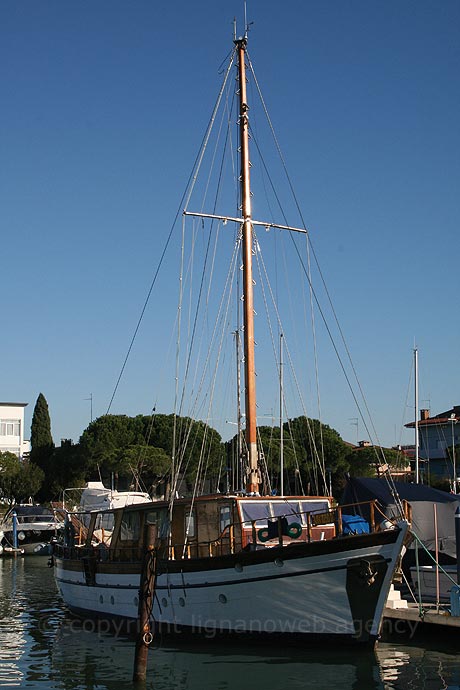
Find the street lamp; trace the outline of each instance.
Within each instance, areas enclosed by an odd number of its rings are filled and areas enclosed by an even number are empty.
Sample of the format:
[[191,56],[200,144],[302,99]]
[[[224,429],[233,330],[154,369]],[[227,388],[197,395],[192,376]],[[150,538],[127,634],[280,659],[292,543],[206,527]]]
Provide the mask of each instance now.
[[455,413],[451,413],[450,418],[451,423],[452,439],[452,450],[453,472],[453,484],[454,494],[457,494],[457,484],[456,469],[455,446],[454,430],[454,426],[457,422]]

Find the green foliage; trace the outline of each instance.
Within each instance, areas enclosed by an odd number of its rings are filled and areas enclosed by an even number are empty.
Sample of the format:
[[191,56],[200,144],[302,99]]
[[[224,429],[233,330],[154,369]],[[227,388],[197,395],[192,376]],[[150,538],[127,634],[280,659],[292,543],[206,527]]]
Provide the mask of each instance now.
[[46,473],[49,471],[49,460],[54,450],[54,444],[51,433],[51,425],[47,401],[41,392],[37,399],[32,417],[31,432],[31,448],[30,459]]
[[[283,424],[283,434],[284,442],[283,453],[285,472],[284,481],[285,493],[296,494],[303,492],[315,494],[329,493],[329,481],[331,481],[333,494],[337,497],[341,496],[347,472],[354,476],[375,476],[377,459],[376,450],[372,447],[357,449],[344,442],[336,430],[316,420],[300,416]],[[280,427],[264,427],[257,428],[272,489],[280,489]],[[394,468],[407,465],[407,458],[393,449],[384,449],[386,462]],[[236,436],[227,444],[228,458],[236,458]],[[326,483],[319,468],[324,464],[326,471]]]
[[351,477],[376,477],[376,463],[381,456],[375,454],[379,451],[372,446],[359,448],[354,447],[350,448],[347,457],[349,467],[348,471]]
[[39,493],[45,477],[43,470],[29,461],[21,463],[21,469],[16,479],[15,494],[16,500],[21,502],[28,500],[29,497],[33,497]]
[[83,486],[85,483],[85,468],[80,449],[78,445],[73,445],[68,442],[55,449],[48,461],[49,470],[46,475],[40,494],[41,501],[51,501],[61,497],[63,491],[68,488]]
[[[283,425],[283,458],[285,471],[284,480],[285,493],[298,494],[303,492],[317,494],[326,493],[324,479],[319,471],[320,465],[324,464],[331,473],[333,486],[337,485],[337,492],[341,487],[341,478],[349,467],[347,457],[348,447],[335,430],[319,421],[302,416],[291,420]],[[272,489],[280,489],[280,427],[263,427],[257,428]],[[229,457],[235,457],[236,436],[227,445]]]
[[15,495],[14,490],[16,479],[20,469],[20,462],[15,454],[8,452],[0,453],[0,493],[3,499],[10,503],[14,499]]
[[31,442],[32,452],[39,450],[37,449],[54,447],[54,445],[51,433],[51,425],[47,401],[41,392],[36,402],[33,414],[31,428]]
[[[111,475],[115,475],[122,485],[135,485],[138,479],[143,486],[150,488],[157,486],[164,477],[170,475],[172,463],[175,415],[157,415],[151,416],[139,415],[133,418],[125,415],[105,415],[92,422],[80,437],[80,450],[87,477],[96,479],[102,476],[103,481],[110,482]],[[183,417],[176,417],[176,452],[175,463],[179,465],[188,482],[192,483],[198,474],[206,472],[211,475],[217,472],[223,453],[220,434],[202,422]]]
[[0,453],[0,494],[1,498],[9,503],[26,501],[29,497],[34,497],[38,492],[42,484],[44,477],[43,471],[37,466],[30,462],[21,462],[15,454],[8,452]]
[[392,468],[403,468],[407,466],[408,460],[404,454],[394,449],[385,448],[381,449],[371,446],[360,448],[351,448],[348,453],[347,458],[349,465],[349,474],[353,477],[372,477],[376,476],[376,469],[379,462],[388,464]]
[[338,432],[334,429],[316,419],[310,419],[302,416],[291,420],[290,425],[286,425],[286,435],[288,428],[299,449],[299,468],[309,493],[326,493],[326,488],[324,484],[324,478],[318,470],[319,466],[324,465],[327,469],[327,475],[331,475],[333,488],[333,492],[336,493],[341,490],[343,474],[348,471],[347,453],[349,448],[341,438]]

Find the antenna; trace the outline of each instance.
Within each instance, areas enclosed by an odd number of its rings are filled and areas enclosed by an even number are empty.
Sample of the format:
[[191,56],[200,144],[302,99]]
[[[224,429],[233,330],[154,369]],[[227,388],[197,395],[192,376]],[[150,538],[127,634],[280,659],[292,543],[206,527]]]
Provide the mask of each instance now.
[[90,401],[90,422],[94,421],[93,420],[93,395],[94,394],[90,393],[90,397],[83,400],[88,401]]
[[248,23],[247,18],[247,0],[244,0],[244,38],[247,39],[248,35],[249,27],[254,23],[252,22]]

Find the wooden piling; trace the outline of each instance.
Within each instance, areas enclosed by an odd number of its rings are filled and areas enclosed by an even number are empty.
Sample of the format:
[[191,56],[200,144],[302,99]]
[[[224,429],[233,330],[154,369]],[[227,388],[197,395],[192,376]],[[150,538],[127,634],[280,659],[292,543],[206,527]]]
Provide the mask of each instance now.
[[134,683],[145,683],[147,668],[148,649],[153,640],[152,623],[152,617],[155,591],[156,569],[156,555],[155,546],[156,528],[152,529],[155,526],[150,526],[147,542],[148,545],[144,556],[141,573],[139,593],[138,624],[135,653],[133,680]]

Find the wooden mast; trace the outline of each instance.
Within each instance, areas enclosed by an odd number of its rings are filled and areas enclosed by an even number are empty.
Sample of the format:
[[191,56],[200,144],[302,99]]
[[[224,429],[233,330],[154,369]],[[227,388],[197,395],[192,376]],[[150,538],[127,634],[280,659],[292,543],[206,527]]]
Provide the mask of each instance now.
[[246,74],[245,57],[247,41],[246,37],[236,40],[238,59],[239,87],[239,122],[240,134],[242,215],[243,221],[242,230],[243,252],[243,288],[245,384],[246,441],[248,450],[249,472],[247,484],[247,493],[259,493],[259,483],[256,420],[255,359],[254,352],[254,315],[253,292],[252,253],[252,229],[250,183],[249,138],[248,106],[246,92]]

